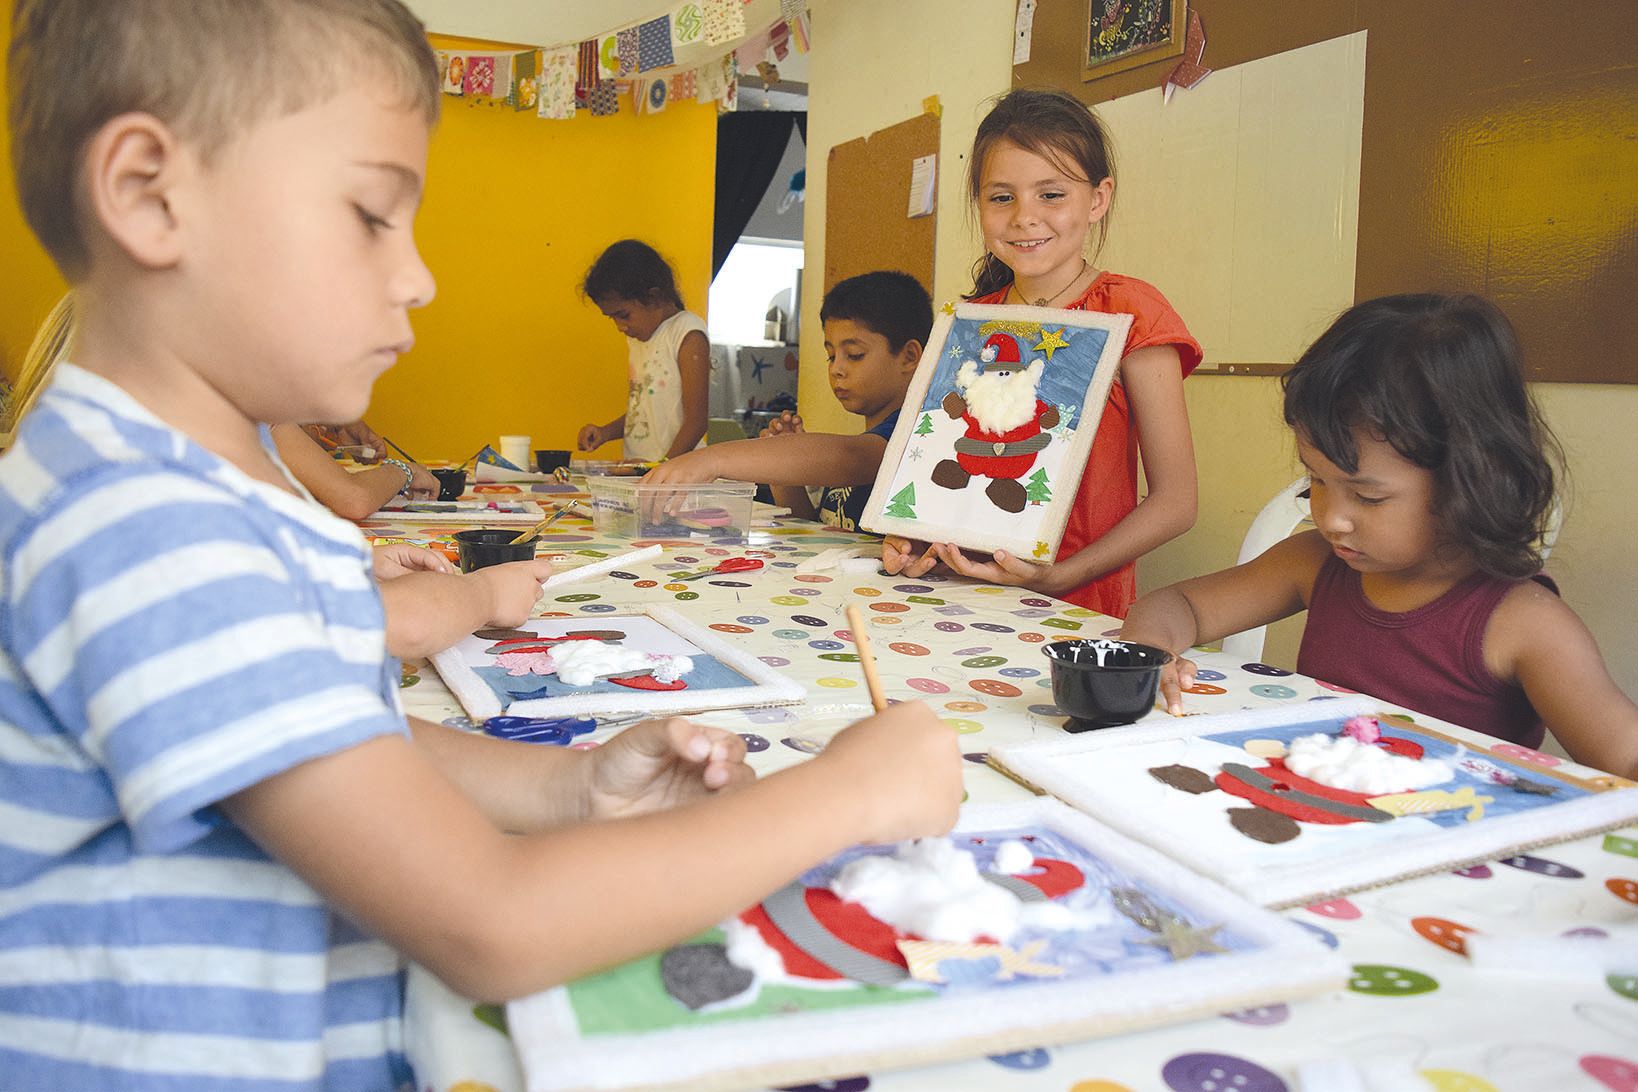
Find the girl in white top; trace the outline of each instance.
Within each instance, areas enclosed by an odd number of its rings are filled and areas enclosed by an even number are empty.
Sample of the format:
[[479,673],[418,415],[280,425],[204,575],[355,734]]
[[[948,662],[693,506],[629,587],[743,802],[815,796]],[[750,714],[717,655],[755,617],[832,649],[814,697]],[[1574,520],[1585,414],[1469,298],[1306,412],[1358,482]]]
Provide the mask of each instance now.
[[684,309],[671,268],[653,248],[637,240],[621,240],[607,248],[588,271],[581,290],[628,338],[628,400],[625,414],[604,425],[585,424],[578,434],[577,447],[588,452],[623,436],[625,458],[657,462],[697,447],[706,432],[710,359],[706,324],[700,317]]

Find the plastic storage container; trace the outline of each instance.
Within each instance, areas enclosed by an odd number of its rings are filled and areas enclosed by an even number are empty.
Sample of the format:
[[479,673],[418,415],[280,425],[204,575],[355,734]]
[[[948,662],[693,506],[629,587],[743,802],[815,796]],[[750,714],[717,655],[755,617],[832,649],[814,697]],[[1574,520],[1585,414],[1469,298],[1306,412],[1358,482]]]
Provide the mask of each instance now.
[[587,486],[592,496],[593,520],[597,532],[628,538],[685,538],[728,543],[744,543],[751,532],[756,485],[733,481],[648,486],[635,479],[614,477],[588,477]]

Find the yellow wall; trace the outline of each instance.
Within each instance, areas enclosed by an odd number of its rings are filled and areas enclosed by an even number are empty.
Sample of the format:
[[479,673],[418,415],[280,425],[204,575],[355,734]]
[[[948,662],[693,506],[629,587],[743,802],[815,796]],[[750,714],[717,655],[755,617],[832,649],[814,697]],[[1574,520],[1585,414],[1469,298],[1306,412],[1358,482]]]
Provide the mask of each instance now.
[[[537,447],[569,447],[580,424],[606,421],[624,412],[626,344],[609,321],[578,297],[578,281],[604,246],[627,235],[648,240],[672,261],[686,306],[704,315],[710,274],[716,116],[714,105],[678,104],[657,115],[634,116],[626,99],[617,117],[552,121],[450,97],[431,146],[427,192],[416,235],[439,286],[435,302],[413,316],[418,345],[378,383],[369,417],[374,426],[423,460],[464,458],[502,433],[530,433]],[[23,223],[8,168],[0,194],[0,362],[13,377],[36,328],[64,289],[63,283]]]
[[[24,222],[17,198],[10,167],[10,126],[0,125],[0,164],[4,164],[0,186],[0,369],[8,379],[15,379],[23,358],[36,330],[66,286]],[[9,46],[10,18],[0,18],[0,54]]]

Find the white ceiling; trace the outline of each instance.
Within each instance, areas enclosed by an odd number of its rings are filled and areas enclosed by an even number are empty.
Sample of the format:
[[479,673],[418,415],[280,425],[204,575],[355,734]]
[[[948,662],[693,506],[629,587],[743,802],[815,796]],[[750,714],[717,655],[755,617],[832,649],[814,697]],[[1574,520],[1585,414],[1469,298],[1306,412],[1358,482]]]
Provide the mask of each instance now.
[[[424,21],[432,32],[522,45],[547,46],[572,43],[598,36],[611,30],[652,19],[669,12],[680,0],[475,0],[405,0],[409,7]],[[754,33],[768,26],[781,15],[779,0],[751,0],[745,7],[747,29]]]

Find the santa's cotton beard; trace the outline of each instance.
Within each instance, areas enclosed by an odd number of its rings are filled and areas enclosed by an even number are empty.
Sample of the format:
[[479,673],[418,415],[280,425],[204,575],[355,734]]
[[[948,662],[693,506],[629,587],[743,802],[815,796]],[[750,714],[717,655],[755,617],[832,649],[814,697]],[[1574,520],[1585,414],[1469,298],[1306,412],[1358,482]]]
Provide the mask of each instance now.
[[1035,419],[1037,385],[1044,366],[1038,359],[1026,369],[1010,373],[995,372],[983,373],[973,361],[965,362],[958,371],[956,381],[971,415],[985,432],[1004,434]]

